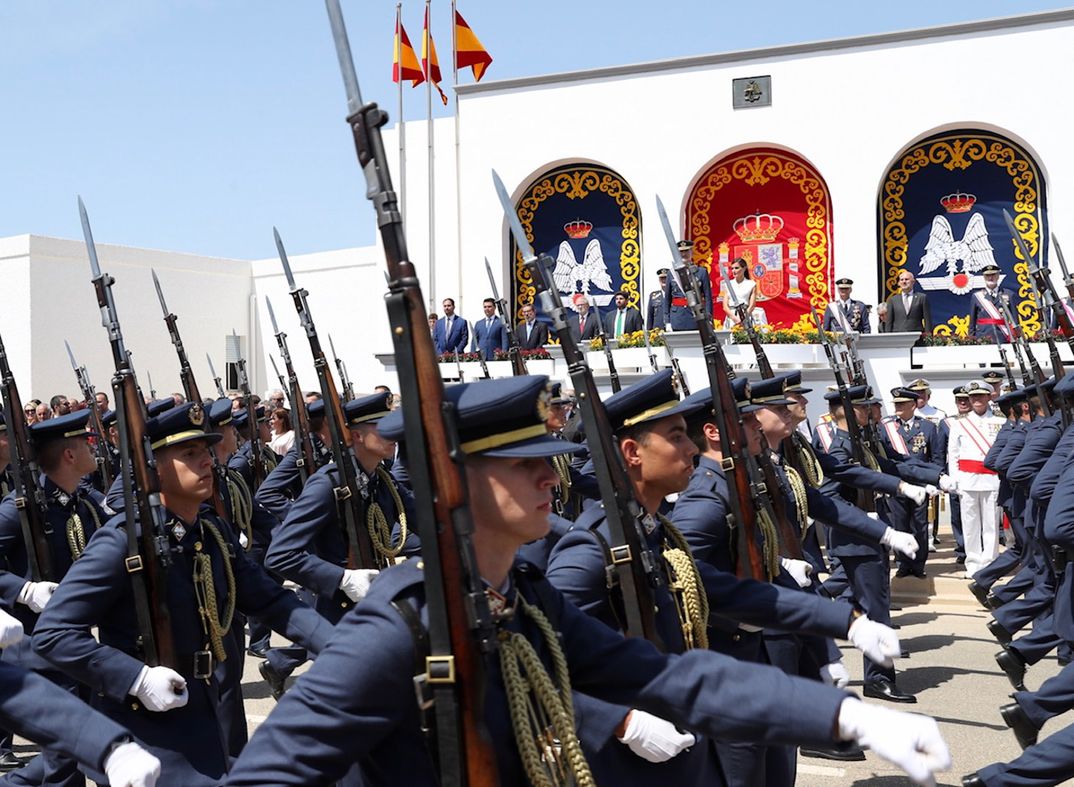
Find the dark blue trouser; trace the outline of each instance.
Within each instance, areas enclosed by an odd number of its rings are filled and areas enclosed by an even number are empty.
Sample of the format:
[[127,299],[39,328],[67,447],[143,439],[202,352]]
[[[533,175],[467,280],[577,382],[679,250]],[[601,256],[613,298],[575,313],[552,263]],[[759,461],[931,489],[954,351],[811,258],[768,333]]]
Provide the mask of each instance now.
[[1051,787],[1074,775],[1074,726],[1068,726],[1026,750],[1016,759],[1009,763],[993,764],[979,770],[978,774],[983,782],[991,787]]
[[[869,555],[853,555],[840,557],[855,602],[871,620],[886,625],[890,625],[889,557],[885,554],[874,553]],[[893,667],[882,667],[863,656],[865,682],[881,680],[895,681],[895,672]]]
[[1022,708],[1033,723],[1039,728],[1048,720],[1069,710],[1074,707],[1074,671],[1069,664],[1057,674],[1044,682],[1036,692],[1014,692],[1014,699]]

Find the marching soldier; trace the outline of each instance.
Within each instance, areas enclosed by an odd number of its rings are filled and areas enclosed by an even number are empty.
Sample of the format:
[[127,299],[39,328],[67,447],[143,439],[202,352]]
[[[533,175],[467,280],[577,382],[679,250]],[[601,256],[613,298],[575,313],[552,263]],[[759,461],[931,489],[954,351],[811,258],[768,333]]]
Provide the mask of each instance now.
[[[932,721],[865,705],[834,689],[787,676],[766,666],[742,663],[699,649],[672,661],[640,638],[625,639],[566,602],[536,571],[514,561],[519,546],[546,534],[556,476],[546,457],[578,447],[545,433],[546,377],[518,377],[449,387],[444,393],[456,407],[456,428],[464,458],[479,575],[485,580],[498,631],[499,651],[486,657],[487,697],[485,715],[501,783],[593,784],[601,778],[585,761],[575,728],[574,702],[583,697],[630,706],[667,717],[671,723],[706,736],[751,736],[765,742],[825,743],[840,739],[868,741],[876,752],[913,768],[913,778],[923,781],[949,758]],[[338,624],[334,640],[255,734],[230,775],[228,785],[305,784],[333,781],[358,762],[367,785],[432,784],[438,781],[414,695],[414,672],[425,670],[423,636],[425,600],[421,561],[409,561],[381,572],[362,604],[349,611]],[[401,418],[389,417],[381,427],[391,438],[401,435]],[[644,733],[627,722],[624,736],[629,742],[644,737]],[[535,654],[522,672],[516,670],[522,651]],[[690,470],[676,463],[674,472],[684,484]],[[794,696],[795,711],[787,714],[787,698]],[[630,778],[617,784],[639,784],[637,773]],[[915,736],[916,746],[906,747],[908,734]],[[543,745],[554,737],[559,746]]]
[[166,592],[177,661],[173,667],[146,665],[134,612],[134,595],[127,567],[127,517],[118,516],[97,532],[54,594],[32,637],[35,652],[53,666],[92,689],[95,708],[130,730],[136,740],[162,761],[161,784],[186,787],[219,784],[227,771],[228,753],[219,714],[217,663],[229,657],[224,643],[230,637],[236,611],[265,618],[279,633],[318,652],[331,634],[331,626],[290,592],[274,584],[248,557],[227,525],[203,506],[213,490],[210,448],[221,436],[204,430],[206,417],[199,403],[182,404],[146,421],[146,431],[155,454],[170,561],[166,576]]
[[1003,311],[1005,306],[1009,307],[1016,298],[1015,291],[998,286],[1001,270],[996,264],[992,263],[983,268],[981,272],[985,283],[984,287],[972,293],[969,320],[969,334],[976,337],[991,338],[995,329],[1000,335],[1010,339]]

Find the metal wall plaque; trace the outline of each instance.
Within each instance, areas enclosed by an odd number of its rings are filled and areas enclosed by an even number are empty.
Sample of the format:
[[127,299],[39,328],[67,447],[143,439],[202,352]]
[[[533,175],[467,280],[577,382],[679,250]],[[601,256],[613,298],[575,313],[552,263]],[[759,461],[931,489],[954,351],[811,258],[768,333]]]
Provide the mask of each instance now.
[[772,100],[771,75],[733,79],[733,109],[764,107],[771,106]]

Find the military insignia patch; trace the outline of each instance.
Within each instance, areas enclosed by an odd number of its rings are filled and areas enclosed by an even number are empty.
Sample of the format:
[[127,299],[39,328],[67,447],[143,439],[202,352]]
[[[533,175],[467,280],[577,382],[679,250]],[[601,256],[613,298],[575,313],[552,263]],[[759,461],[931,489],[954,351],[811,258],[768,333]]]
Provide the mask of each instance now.
[[189,416],[190,423],[194,426],[201,427],[204,423],[204,411],[201,405],[195,402],[190,409]]

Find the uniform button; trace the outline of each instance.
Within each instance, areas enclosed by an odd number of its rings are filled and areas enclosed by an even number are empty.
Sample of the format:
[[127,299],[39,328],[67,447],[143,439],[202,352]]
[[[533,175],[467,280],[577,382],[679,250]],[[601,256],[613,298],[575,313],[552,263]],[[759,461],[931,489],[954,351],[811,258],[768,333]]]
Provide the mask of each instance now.
[[137,702],[133,702],[131,705],[132,710],[136,711],[140,709],[140,704]]
[[735,642],[739,642],[741,639],[741,635],[737,633],[736,632],[733,636],[732,634],[732,640]]

